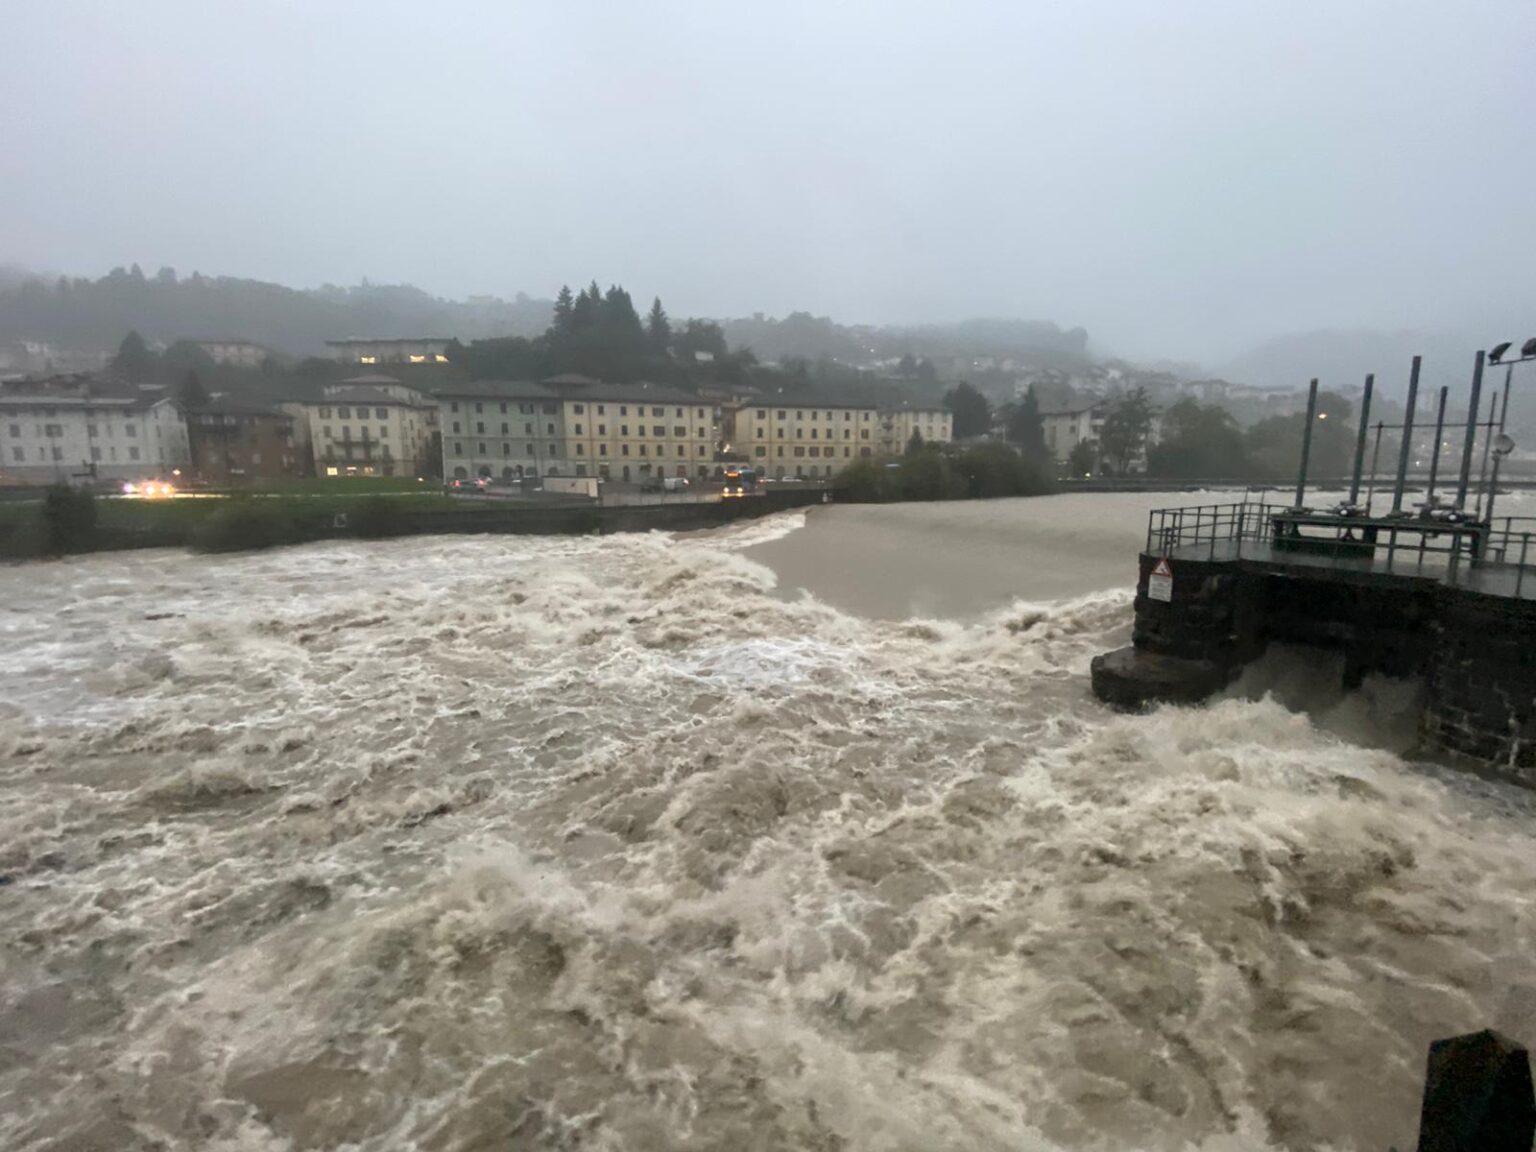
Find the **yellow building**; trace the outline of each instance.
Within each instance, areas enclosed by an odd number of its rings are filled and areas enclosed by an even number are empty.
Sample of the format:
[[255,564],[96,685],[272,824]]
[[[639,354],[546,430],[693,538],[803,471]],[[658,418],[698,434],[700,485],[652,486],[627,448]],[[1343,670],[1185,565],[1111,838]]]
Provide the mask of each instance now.
[[717,470],[715,457],[719,441],[719,415],[712,402],[680,390],[650,385],[612,385],[580,376],[563,376],[540,382],[482,381],[455,386],[439,395],[439,418],[442,429],[444,474],[449,479],[483,478],[510,481],[529,476],[591,476],[636,482],[658,476],[710,477]]
[[858,459],[899,454],[904,450],[914,428],[922,432],[923,439],[946,443],[953,438],[950,413],[941,409],[884,409],[868,404],[836,403],[813,405],[803,403],[754,403],[733,408],[725,424],[730,455],[745,459],[769,477],[828,478]]

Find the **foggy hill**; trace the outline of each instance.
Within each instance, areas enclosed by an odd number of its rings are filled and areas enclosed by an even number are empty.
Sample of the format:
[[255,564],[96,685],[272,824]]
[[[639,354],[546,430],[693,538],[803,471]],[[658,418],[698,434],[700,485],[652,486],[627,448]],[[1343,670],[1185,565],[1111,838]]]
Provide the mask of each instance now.
[[973,319],[951,324],[872,326],[846,325],[804,312],[793,312],[781,319],[759,316],[720,321],[730,346],[750,348],[761,361],[832,358],[846,363],[863,363],[909,355],[933,358],[957,355],[1025,358],[1032,363],[1071,365],[1086,363],[1088,335],[1081,327],[1065,330],[1052,321],[1004,319]]
[[181,279],[168,267],[149,277],[137,267],[115,269],[103,278],[0,278],[0,340],[27,339],[46,341],[71,350],[114,350],[125,333],[134,328],[150,340],[247,339],[297,357],[322,354],[327,339],[354,337],[481,337],[537,334],[549,324],[553,302],[521,295],[510,302],[490,297],[450,302],[409,286],[370,285],[302,290],[250,279],[193,275]]
[[1383,394],[1402,398],[1406,393],[1412,356],[1418,354],[1425,357],[1420,386],[1450,384],[1454,393],[1464,389],[1470,378],[1476,346],[1475,338],[1439,332],[1356,329],[1297,332],[1270,338],[1217,369],[1217,375],[1229,380],[1261,387],[1302,388],[1314,376],[1326,387],[1361,385],[1367,373],[1376,373],[1376,386]]

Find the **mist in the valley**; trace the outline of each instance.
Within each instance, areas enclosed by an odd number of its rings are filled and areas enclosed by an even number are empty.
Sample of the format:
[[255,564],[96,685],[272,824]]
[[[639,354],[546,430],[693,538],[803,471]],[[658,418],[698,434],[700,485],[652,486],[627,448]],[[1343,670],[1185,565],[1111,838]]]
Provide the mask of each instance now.
[[1536,248],[1535,8],[1526,0],[1355,0],[1342,4],[1095,1],[1078,3],[482,4],[15,0],[5,6],[0,96],[0,262],[89,276],[131,261],[290,283],[409,282],[445,296],[537,294],[594,276],[664,297],[675,314],[730,316],[805,310],[850,322],[911,323],[989,316],[1039,318],[1088,329],[1095,349],[1224,365],[1273,336],[1316,329],[1420,330],[1467,349],[1536,328],[1530,256]]

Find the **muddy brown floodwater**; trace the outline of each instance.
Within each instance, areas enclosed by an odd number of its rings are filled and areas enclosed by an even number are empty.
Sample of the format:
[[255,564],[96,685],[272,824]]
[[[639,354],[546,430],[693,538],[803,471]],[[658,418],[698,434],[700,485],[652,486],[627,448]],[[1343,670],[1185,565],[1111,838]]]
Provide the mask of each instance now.
[[576,539],[460,538],[320,545],[221,559],[146,552],[0,570],[0,1141],[5,1149],[359,1149],[1249,1150],[1411,1147],[1426,1046],[1432,1038],[1493,1024],[1533,1041],[1533,814],[1526,795],[1402,758],[1390,738],[1397,687],[1297,703],[1287,692],[1324,683],[1307,656],[1281,653],[1211,707],[1120,717],[1088,693],[1088,659],[1129,636],[1134,555],[1153,496],[1082,496],[984,504],[819,509],[709,533]]

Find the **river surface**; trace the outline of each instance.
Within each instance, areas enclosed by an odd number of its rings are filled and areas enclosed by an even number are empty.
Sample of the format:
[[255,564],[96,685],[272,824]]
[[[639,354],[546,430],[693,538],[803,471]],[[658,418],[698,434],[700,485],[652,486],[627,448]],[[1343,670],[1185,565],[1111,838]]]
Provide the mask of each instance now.
[[10,1150],[321,1149],[1202,1150],[1411,1148],[1428,1041],[1490,1025],[1536,1042],[1536,815],[1526,793],[1409,760],[1413,687],[1374,681],[1342,698],[1326,660],[1277,651],[1210,707],[1116,716],[1088,692],[1089,658],[1129,639],[1133,569],[1147,508],[1180,501],[1165,495],[1082,495],[972,504],[821,508],[707,533],[574,539],[491,537],[324,544],[232,558],[142,553],[0,569],[0,1147]]

